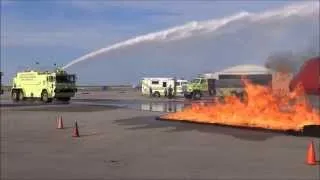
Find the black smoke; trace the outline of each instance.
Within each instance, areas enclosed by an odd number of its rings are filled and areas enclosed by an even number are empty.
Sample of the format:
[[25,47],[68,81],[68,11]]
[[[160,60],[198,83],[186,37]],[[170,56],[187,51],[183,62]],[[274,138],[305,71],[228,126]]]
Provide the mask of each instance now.
[[302,51],[300,52],[284,51],[272,53],[273,54],[269,55],[265,63],[265,67],[275,71],[280,72],[294,73],[298,72],[300,68],[304,63],[306,61],[311,58],[315,57],[320,56],[319,35],[320,34],[317,34],[312,37],[312,40],[309,46]]

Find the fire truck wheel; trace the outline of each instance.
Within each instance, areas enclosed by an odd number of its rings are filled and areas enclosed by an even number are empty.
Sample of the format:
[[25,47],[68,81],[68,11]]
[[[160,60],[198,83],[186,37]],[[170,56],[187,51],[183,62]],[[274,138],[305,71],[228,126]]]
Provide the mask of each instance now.
[[197,91],[196,90],[193,94],[193,99],[197,100],[201,99],[201,93]]
[[18,97],[17,97],[19,101],[23,101],[24,99],[24,95],[22,90],[21,89],[18,93]]
[[13,90],[11,94],[11,97],[13,101],[18,101],[18,91],[17,90]]
[[160,97],[160,94],[157,90],[154,94],[155,97]]
[[44,102],[49,102],[48,94],[46,90],[44,90],[41,94],[41,100]]

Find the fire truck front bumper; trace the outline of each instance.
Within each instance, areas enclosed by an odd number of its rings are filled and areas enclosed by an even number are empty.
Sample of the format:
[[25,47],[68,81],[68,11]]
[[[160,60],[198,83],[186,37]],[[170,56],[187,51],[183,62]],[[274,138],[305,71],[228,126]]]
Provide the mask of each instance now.
[[54,94],[55,97],[57,98],[72,97],[74,96],[77,91],[77,89],[55,89]]

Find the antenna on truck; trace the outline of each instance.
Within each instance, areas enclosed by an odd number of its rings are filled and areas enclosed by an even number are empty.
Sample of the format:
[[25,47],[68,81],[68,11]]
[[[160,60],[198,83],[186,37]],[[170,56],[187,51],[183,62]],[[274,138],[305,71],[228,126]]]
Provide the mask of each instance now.
[[53,64],[54,68],[54,72],[55,70],[57,72],[59,68],[58,67],[56,63]]

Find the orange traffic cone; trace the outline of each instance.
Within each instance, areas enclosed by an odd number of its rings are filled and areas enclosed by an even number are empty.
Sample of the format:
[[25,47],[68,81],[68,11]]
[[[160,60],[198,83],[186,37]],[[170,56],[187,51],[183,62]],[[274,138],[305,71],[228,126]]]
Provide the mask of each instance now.
[[307,152],[307,156],[306,163],[309,165],[315,165],[317,164],[315,154],[313,141],[312,140],[309,144],[308,150]]
[[64,128],[62,118],[60,115],[57,119],[57,129],[63,129]]
[[75,121],[75,124],[73,129],[73,133],[72,137],[81,137],[79,135],[78,124],[77,126],[77,121]]

